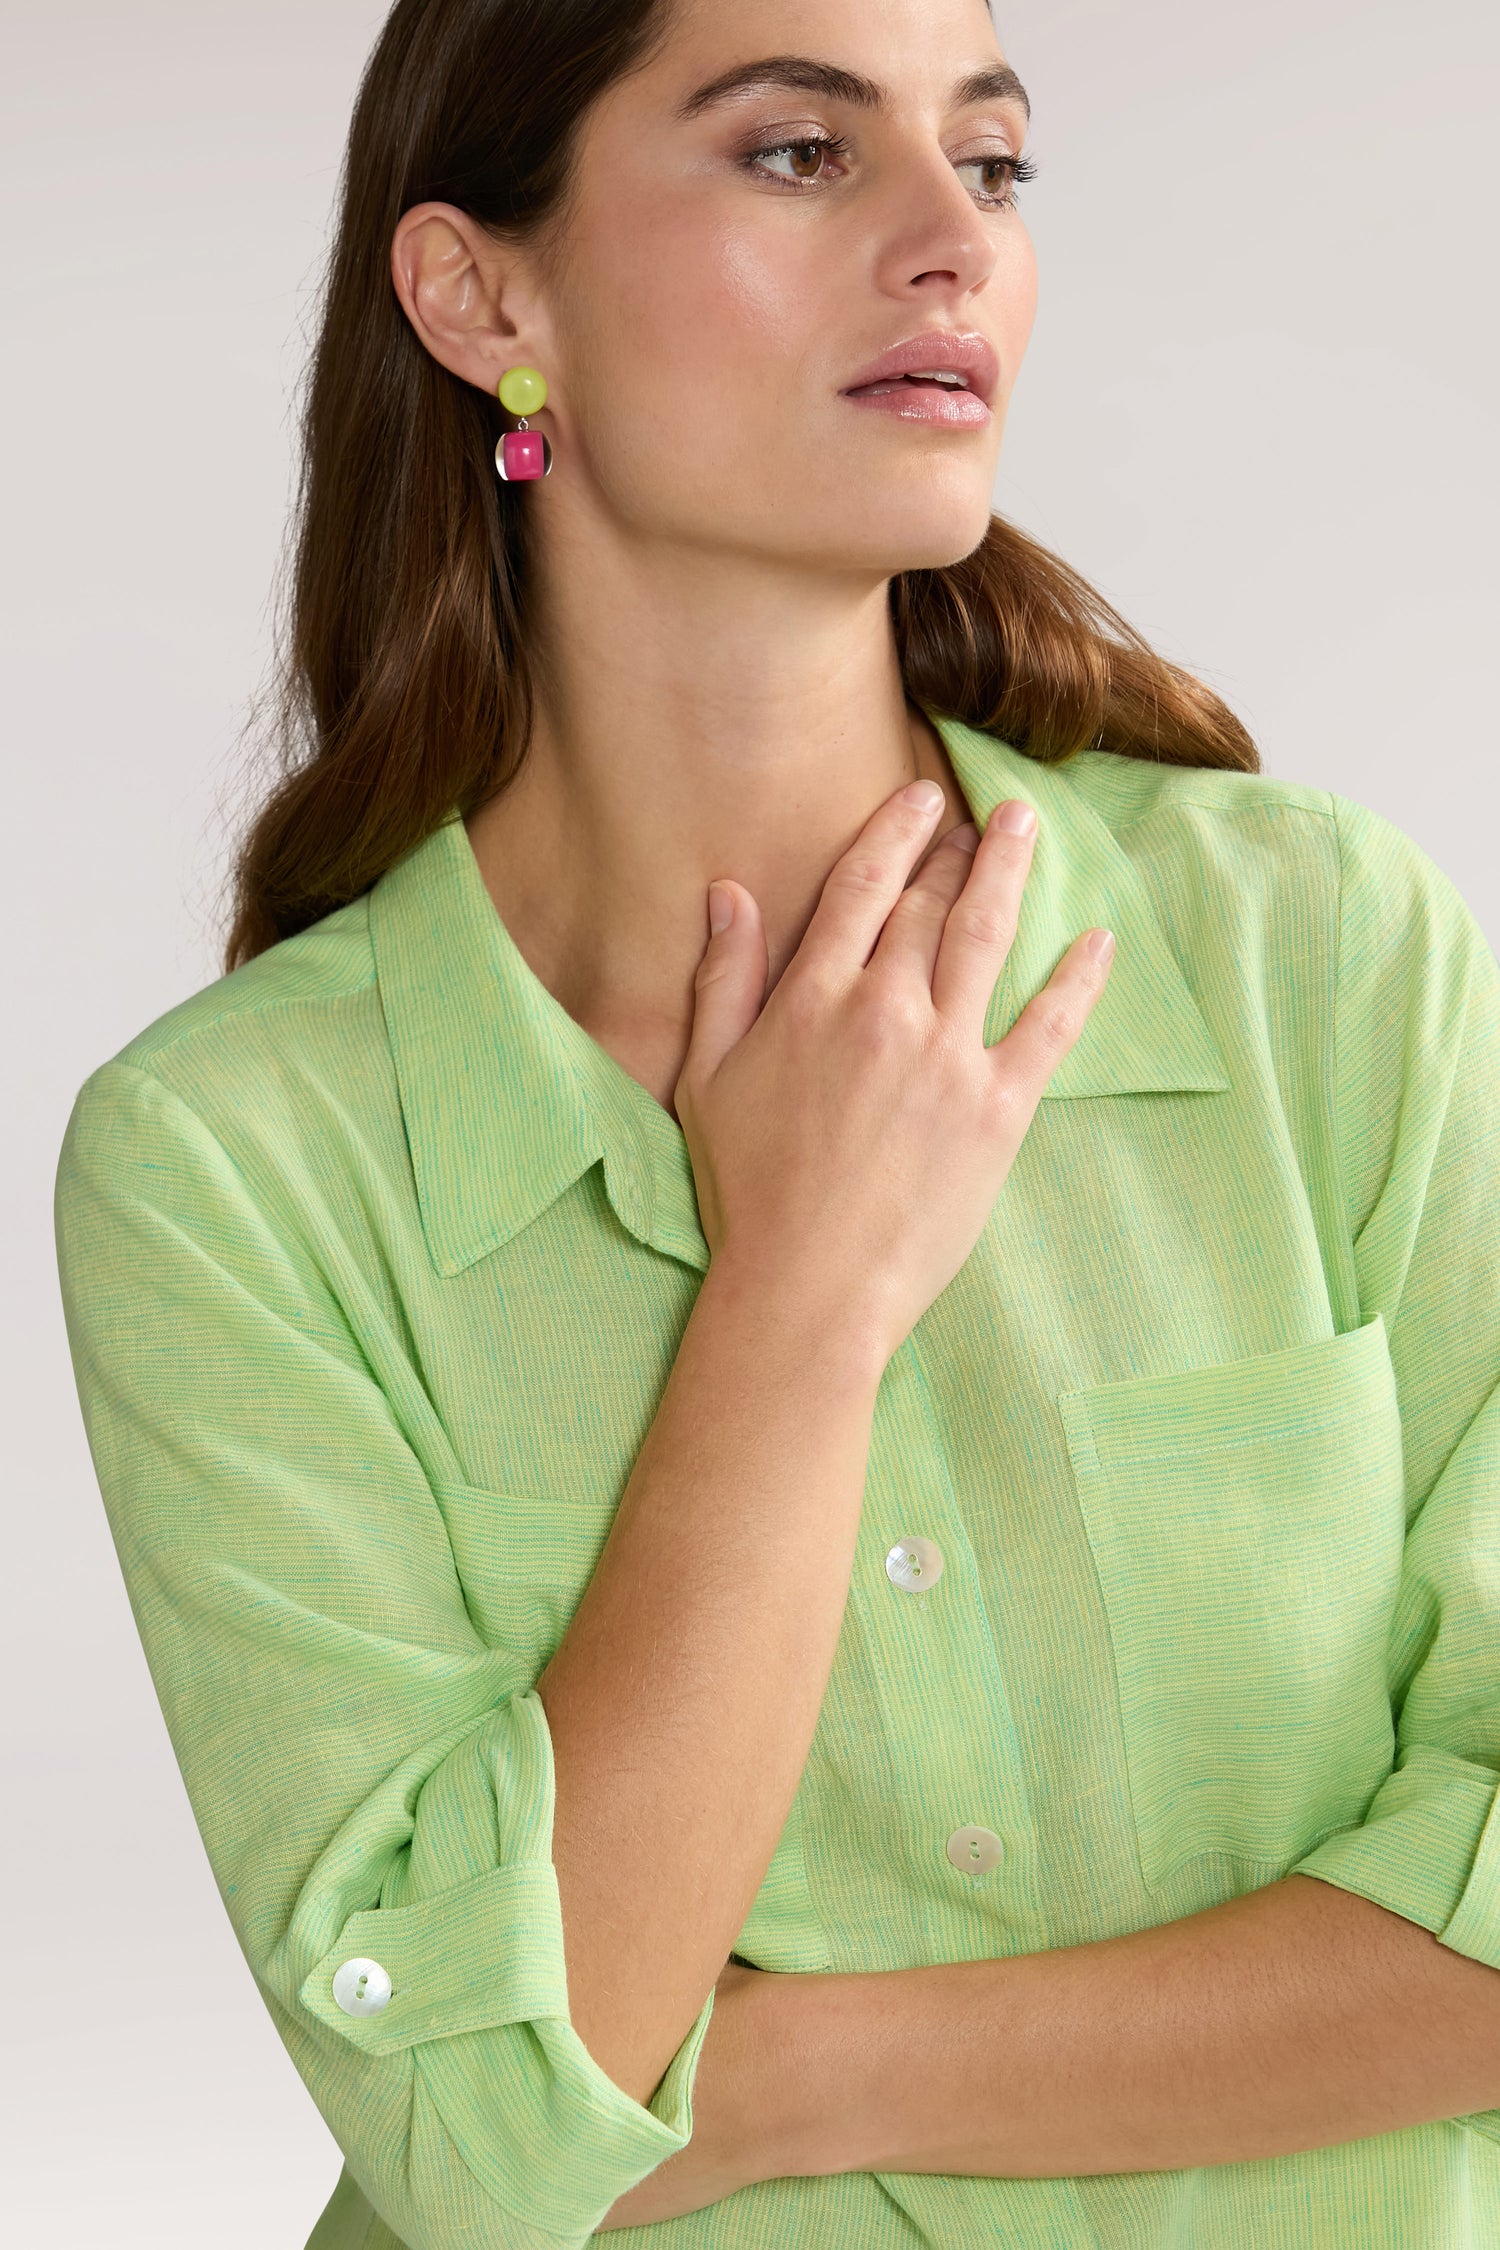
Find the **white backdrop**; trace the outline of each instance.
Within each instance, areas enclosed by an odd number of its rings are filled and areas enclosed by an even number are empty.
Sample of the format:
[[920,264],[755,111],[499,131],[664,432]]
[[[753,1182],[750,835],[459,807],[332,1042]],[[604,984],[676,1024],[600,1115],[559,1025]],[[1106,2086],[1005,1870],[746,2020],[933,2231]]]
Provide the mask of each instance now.
[[[0,152],[12,278],[0,297],[5,446],[0,669],[11,858],[7,864],[5,1331],[12,1565],[1,1693],[7,1954],[0,2206],[26,2250],[202,2250],[202,2214],[232,2178],[239,2216],[216,2229],[214,2250],[298,2250],[337,2175],[340,2157],[265,2015],[214,1889],[137,1641],[84,1443],[56,1292],[50,1188],[64,1122],[82,1078],[159,1012],[218,974],[220,894],[239,800],[236,739],[270,652],[268,605],[290,491],[293,393],[356,76],[385,12],[371,0],[1,0]],[[1164,650],[1207,676],[1252,728],[1270,772],[1350,794],[1400,823],[1452,876],[1500,945],[1500,886],[1494,872],[1497,426],[1492,164],[1500,113],[1500,13],[1490,0],[1254,0],[994,0],[1001,42],[1032,92],[1038,181],[1021,195],[1042,268],[1039,316],[1010,410],[995,503],[1083,571]]]

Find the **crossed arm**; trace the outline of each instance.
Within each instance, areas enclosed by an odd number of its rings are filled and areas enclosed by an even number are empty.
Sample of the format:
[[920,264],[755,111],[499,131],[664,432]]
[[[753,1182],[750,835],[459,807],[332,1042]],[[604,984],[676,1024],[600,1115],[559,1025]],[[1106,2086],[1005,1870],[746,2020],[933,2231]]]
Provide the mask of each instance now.
[[1421,1925],[1317,1878],[1297,1874],[1184,1919],[1108,1940],[1033,1955],[870,1974],[778,1976],[732,1967],[722,1981],[695,2080],[693,2140],[613,2206],[599,2232],[693,2211],[759,2179],[860,2170],[1033,2177],[1197,2167],[1305,2150],[1500,2106],[1500,1972],[1441,1943]]

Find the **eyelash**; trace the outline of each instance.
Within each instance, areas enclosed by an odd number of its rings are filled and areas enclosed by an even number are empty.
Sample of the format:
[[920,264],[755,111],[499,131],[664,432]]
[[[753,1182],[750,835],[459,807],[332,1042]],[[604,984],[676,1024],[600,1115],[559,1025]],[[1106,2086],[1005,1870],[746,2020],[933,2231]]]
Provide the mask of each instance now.
[[[815,148],[826,150],[837,156],[849,153],[850,142],[842,135],[802,135],[777,144],[767,144],[747,152],[740,160],[747,170],[754,171],[761,160],[773,155]],[[964,160],[968,164],[1003,165],[1008,172],[1009,185],[1004,196],[981,198],[982,207],[992,210],[1010,209],[1016,206],[1015,188],[1035,178],[1038,167],[1032,159],[1004,155],[985,156]],[[794,192],[818,188],[822,183],[817,179],[797,180],[761,171],[757,176]]]

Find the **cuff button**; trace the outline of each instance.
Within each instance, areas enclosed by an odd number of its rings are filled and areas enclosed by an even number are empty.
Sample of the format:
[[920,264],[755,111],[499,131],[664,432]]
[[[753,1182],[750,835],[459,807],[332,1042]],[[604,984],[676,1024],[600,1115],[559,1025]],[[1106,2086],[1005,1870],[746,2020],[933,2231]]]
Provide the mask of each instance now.
[[345,1962],[335,1971],[332,1982],[333,1997],[342,2011],[353,2016],[369,2015],[384,2007],[392,1996],[392,1982],[386,1970],[379,1962],[368,1958],[358,1957]]

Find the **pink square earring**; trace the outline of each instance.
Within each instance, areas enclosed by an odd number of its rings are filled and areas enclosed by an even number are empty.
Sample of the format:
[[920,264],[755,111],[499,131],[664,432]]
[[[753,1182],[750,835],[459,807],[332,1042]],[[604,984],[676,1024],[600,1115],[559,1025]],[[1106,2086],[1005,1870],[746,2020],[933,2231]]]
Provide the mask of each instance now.
[[503,407],[521,417],[518,430],[506,432],[496,446],[495,461],[500,478],[506,481],[533,480],[551,472],[552,450],[544,432],[528,429],[526,415],[540,411],[547,399],[547,384],[542,374],[532,367],[518,366],[506,370],[498,381],[497,394]]

